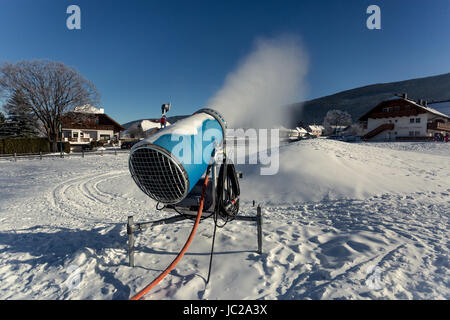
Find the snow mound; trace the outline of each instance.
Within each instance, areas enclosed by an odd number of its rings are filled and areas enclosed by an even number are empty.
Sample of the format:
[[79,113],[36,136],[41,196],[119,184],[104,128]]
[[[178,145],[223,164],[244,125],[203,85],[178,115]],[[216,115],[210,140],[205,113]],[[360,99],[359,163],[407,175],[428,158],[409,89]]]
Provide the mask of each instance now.
[[[440,156],[436,156],[437,151],[428,143],[429,149],[434,150],[432,155],[426,152],[410,152],[425,148],[419,144],[412,143],[404,146],[404,150],[396,150],[390,145],[385,145],[385,148],[374,148],[369,144],[351,144],[333,140],[319,139],[301,141],[285,146],[280,147],[279,158],[279,172],[272,176],[260,176],[260,165],[249,165],[237,166],[244,174],[244,178],[241,183],[242,195],[244,199],[275,203],[313,201],[344,199],[361,199],[371,196],[386,193],[399,193],[423,191],[434,185],[437,190],[438,181],[444,178],[438,173],[448,159],[443,156],[450,153],[450,145],[441,144]],[[446,177],[450,177],[447,170]]]

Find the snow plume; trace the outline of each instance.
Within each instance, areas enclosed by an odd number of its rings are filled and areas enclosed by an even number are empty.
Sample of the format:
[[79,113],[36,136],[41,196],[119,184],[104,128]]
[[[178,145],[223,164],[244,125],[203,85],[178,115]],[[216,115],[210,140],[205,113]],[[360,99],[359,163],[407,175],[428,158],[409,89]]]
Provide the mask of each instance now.
[[238,65],[237,69],[227,75],[223,87],[207,103],[223,114],[230,127],[270,128],[285,124],[288,120],[289,114],[282,108],[291,103],[302,100],[304,89],[304,78],[306,74],[308,62],[304,51],[298,37],[289,35],[269,39],[261,38],[256,41],[252,52]]

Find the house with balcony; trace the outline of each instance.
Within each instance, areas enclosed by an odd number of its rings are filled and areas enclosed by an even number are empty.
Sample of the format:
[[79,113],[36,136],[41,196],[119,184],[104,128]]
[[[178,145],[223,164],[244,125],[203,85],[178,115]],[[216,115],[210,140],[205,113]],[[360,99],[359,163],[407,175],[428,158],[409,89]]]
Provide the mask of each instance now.
[[122,131],[126,129],[106,114],[104,112],[104,108],[96,109],[76,108],[75,110],[64,114],[61,119],[61,122],[63,141],[68,141],[74,147],[81,147],[89,144],[93,141],[101,141],[106,144],[115,144],[119,142],[121,130]]
[[390,141],[413,140],[432,140],[435,135],[445,135],[450,132],[450,119],[449,115],[443,113],[429,106],[426,101],[422,100],[416,101],[408,99],[406,93],[401,96],[396,96],[381,102],[360,118],[359,120],[364,124],[365,132],[361,139],[366,140],[386,140]]

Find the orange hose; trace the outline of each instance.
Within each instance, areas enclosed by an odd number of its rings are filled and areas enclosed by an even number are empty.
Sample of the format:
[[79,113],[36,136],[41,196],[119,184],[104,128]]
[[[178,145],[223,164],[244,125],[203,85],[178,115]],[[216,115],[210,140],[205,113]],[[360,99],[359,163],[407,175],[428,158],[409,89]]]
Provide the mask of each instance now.
[[186,252],[192,241],[196,232],[197,228],[199,224],[203,209],[205,195],[208,178],[208,173],[206,175],[203,187],[202,192],[200,203],[197,215],[194,226],[187,241],[181,251],[169,266],[155,279],[148,285],[138,293],[129,300],[138,300],[142,298],[146,294],[164,278],[175,266],[179,262]]

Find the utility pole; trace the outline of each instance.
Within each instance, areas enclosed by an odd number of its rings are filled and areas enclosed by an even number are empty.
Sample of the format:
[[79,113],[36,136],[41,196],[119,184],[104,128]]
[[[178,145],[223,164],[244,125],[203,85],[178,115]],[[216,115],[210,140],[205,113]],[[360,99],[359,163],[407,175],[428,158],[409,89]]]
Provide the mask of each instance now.
[[62,122],[61,124],[62,120],[60,115],[59,117],[58,131],[58,135],[60,142],[60,157],[63,158],[63,152],[62,135]]

